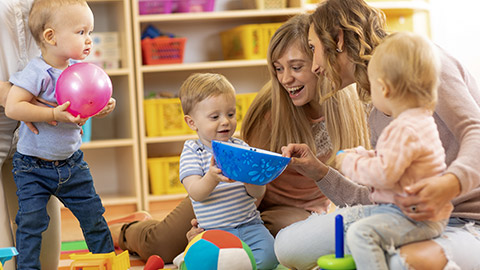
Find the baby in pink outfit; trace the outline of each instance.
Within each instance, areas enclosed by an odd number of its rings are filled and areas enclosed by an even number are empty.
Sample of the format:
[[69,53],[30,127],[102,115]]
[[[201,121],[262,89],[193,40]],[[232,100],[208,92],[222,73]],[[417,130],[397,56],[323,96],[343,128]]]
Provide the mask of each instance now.
[[[421,222],[410,219],[394,204],[394,195],[403,196],[404,187],[426,178],[442,174],[446,168],[444,151],[434,119],[432,115],[437,101],[437,90],[439,71],[439,61],[434,47],[427,39],[411,33],[402,32],[390,35],[376,48],[368,67],[368,75],[371,86],[372,103],[376,108],[394,119],[383,131],[378,140],[375,150],[367,150],[361,147],[339,151],[336,158],[336,163],[341,172],[355,182],[371,188],[370,198],[375,205],[365,208],[361,219],[348,226],[346,238],[347,246],[354,258],[358,269],[388,269],[384,254],[390,248],[396,248],[408,243],[434,238],[442,233],[453,208],[452,204],[446,204],[443,208],[433,219]],[[411,207],[411,211],[416,212],[415,207]]]

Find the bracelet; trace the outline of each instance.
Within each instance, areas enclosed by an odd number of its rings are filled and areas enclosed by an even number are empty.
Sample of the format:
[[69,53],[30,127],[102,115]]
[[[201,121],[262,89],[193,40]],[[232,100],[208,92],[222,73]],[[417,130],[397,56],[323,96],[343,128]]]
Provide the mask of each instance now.
[[336,154],[337,155],[344,153],[344,151],[343,150],[339,150]]

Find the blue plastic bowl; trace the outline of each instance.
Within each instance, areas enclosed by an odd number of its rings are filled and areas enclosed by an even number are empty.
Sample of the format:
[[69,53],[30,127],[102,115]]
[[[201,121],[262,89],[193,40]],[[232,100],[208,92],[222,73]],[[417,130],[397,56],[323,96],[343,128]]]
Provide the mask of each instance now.
[[259,185],[264,185],[272,181],[280,175],[285,169],[290,161],[290,158],[284,157],[277,153],[257,148],[219,141],[212,141],[212,147],[215,160],[217,165],[222,171],[223,175],[233,180]]

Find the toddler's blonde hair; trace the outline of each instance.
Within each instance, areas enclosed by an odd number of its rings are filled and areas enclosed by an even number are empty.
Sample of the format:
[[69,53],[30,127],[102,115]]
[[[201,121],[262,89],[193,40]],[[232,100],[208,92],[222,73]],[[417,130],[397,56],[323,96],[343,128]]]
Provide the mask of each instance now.
[[221,94],[230,95],[235,98],[235,90],[232,84],[223,75],[214,73],[196,73],[189,76],[183,83],[180,89],[179,93],[179,97],[181,101],[183,112],[186,116],[193,110],[195,105],[200,102],[209,97],[223,95]]
[[84,5],[88,6],[86,0],[35,0],[32,5],[29,15],[28,24],[30,30],[38,46],[43,46],[43,31],[52,26],[49,24],[51,24],[59,8],[69,5],[77,4]]
[[382,79],[390,88],[392,98],[404,100],[417,107],[423,107],[434,110],[437,99],[437,90],[439,78],[440,64],[436,49],[432,43],[426,38],[410,32],[397,32],[386,37],[382,43],[376,47],[369,65],[375,65],[370,68],[375,68],[378,78]]

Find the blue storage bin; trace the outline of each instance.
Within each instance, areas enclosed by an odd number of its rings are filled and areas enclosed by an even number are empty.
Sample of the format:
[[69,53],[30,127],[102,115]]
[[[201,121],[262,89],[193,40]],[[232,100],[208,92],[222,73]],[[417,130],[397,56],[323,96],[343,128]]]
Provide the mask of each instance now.
[[91,141],[92,125],[92,118],[89,118],[86,122],[82,127],[83,133],[82,138],[82,142],[84,143],[89,142]]

